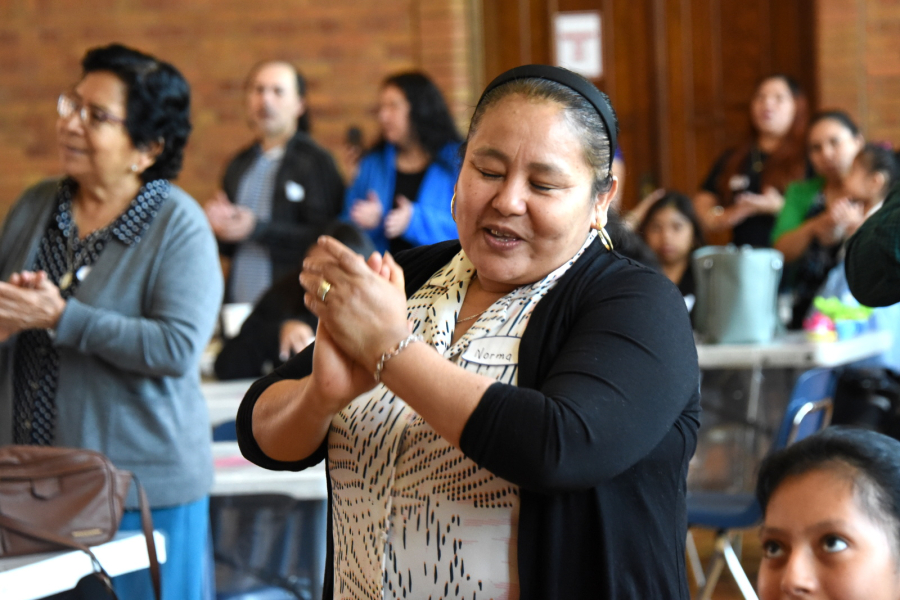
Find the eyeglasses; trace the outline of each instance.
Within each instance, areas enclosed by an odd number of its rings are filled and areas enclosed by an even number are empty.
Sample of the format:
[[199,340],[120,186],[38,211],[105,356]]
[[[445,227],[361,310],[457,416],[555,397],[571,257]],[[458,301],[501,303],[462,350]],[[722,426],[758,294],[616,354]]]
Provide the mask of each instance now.
[[86,106],[79,100],[66,93],[59,95],[57,107],[58,115],[65,120],[74,114],[77,114],[85,125],[92,128],[96,128],[101,126],[105,123],[120,124],[124,124],[125,119],[118,117],[98,108]]

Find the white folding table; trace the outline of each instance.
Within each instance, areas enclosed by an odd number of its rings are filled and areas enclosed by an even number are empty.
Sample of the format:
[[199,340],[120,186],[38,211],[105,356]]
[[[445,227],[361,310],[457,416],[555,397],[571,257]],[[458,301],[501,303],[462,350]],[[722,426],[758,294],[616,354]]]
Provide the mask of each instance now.
[[[0,597],[4,600],[32,600],[73,589],[81,578],[95,572],[90,557],[83,552],[74,550],[45,553],[0,559]],[[141,531],[119,531],[111,541],[91,548],[103,568],[113,577],[149,567],[146,542]],[[154,531],[158,560],[163,564],[166,559],[164,535]]]
[[242,457],[236,442],[213,442],[213,451],[215,474],[211,495],[218,496],[260,494],[279,494],[289,496],[298,500],[327,500],[327,485],[324,461],[314,467],[299,472],[287,471],[270,471],[254,465]]
[[747,396],[746,412],[741,423],[747,428],[743,435],[746,451],[739,478],[741,485],[751,490],[754,481],[759,454],[765,450],[767,435],[760,436],[759,428],[763,421],[760,407],[761,389],[764,369],[790,369],[805,370],[818,367],[837,367],[875,356],[890,348],[893,340],[891,332],[882,331],[865,333],[850,339],[830,342],[809,341],[803,332],[792,332],[765,343],[739,344],[697,344],[698,359],[701,370],[722,369],[751,371]]
[[230,381],[202,381],[201,390],[206,400],[209,412],[211,425],[214,427],[222,423],[234,420],[241,402],[246,392],[255,380],[250,378]]

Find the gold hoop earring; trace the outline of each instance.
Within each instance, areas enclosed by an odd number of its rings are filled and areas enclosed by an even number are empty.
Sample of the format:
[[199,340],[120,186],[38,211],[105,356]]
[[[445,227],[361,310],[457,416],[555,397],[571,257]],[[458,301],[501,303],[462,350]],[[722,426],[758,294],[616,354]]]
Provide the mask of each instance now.
[[600,239],[607,251],[611,251],[615,248],[612,240],[604,226],[602,226],[597,229]]
[[451,215],[455,223],[457,222],[457,217],[456,219],[455,211],[456,193],[454,192],[452,197],[451,200]]

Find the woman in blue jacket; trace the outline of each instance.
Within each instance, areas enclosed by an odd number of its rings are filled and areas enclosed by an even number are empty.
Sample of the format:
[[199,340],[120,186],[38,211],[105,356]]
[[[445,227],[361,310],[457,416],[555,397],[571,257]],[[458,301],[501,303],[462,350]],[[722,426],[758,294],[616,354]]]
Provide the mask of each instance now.
[[357,178],[347,192],[344,217],[366,231],[379,251],[389,250],[393,253],[413,247],[457,238],[456,229],[449,208],[458,171],[458,152],[460,138],[446,104],[439,90],[429,78],[418,72],[396,74],[386,79],[380,92],[378,118],[382,135],[381,140],[361,162]]

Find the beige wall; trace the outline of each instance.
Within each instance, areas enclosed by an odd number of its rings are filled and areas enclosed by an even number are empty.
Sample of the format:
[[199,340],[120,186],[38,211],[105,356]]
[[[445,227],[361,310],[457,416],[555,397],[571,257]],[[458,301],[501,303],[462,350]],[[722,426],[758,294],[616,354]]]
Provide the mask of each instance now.
[[820,104],[821,108],[843,108],[857,119],[868,139],[900,144],[900,3],[896,0],[818,0],[817,46]]
[[2,0],[0,7],[0,218],[26,186],[57,172],[54,126],[56,97],[78,80],[80,59],[87,48],[116,41],[142,49],[176,65],[192,85],[194,129],[179,184],[202,202],[215,190],[228,157],[251,139],[243,119],[242,80],[251,66],[262,58],[284,58],[297,64],[308,78],[314,136],[340,159],[340,145],[347,126],[361,125],[369,142],[375,139],[377,128],[372,116],[379,84],[385,74],[417,67],[430,73],[444,92],[460,125],[466,121],[480,79],[473,74],[471,0],[260,0],[79,0]]

